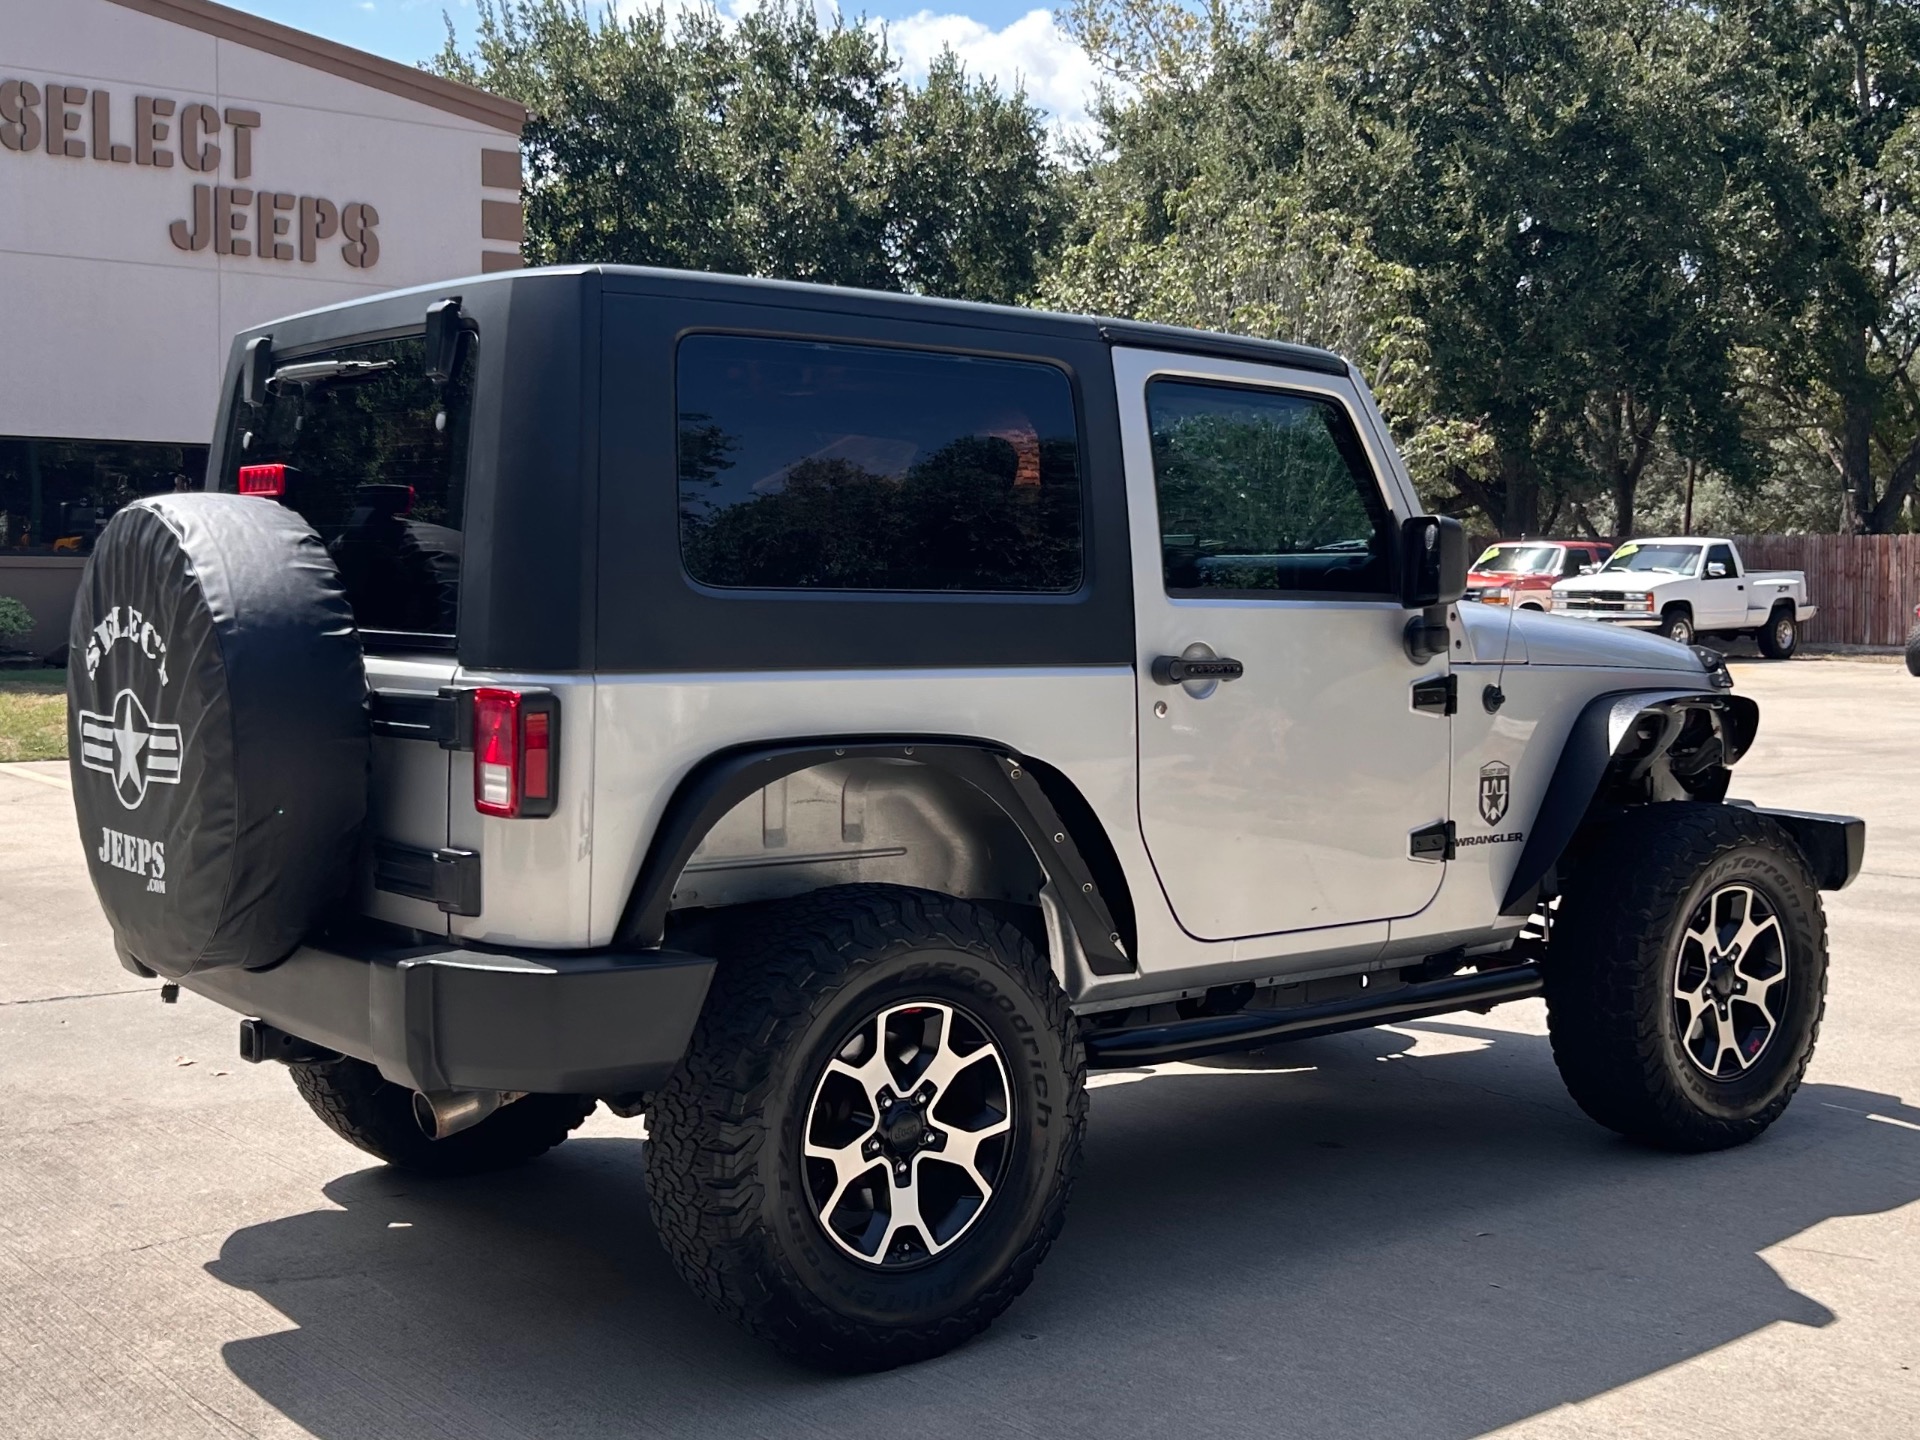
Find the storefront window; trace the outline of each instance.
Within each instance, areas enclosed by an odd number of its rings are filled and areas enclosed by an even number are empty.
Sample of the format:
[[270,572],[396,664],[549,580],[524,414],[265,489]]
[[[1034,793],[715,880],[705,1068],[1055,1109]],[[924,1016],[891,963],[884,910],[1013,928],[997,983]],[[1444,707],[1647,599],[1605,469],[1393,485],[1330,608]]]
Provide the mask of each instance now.
[[82,440],[0,437],[0,554],[87,555],[104,525],[120,507],[142,496],[203,486],[208,446]]

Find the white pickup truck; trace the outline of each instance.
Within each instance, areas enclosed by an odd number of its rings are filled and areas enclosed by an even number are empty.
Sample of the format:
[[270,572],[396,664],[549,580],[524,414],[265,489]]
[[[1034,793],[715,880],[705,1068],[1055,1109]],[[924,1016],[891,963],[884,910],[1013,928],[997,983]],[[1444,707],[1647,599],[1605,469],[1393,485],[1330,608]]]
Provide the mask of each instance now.
[[1730,539],[1709,537],[1662,537],[1625,542],[1598,570],[1559,582],[1552,589],[1551,612],[1655,631],[1688,645],[1700,634],[1755,635],[1762,653],[1770,658],[1787,659],[1796,650],[1799,624],[1815,616],[1818,608],[1809,602],[1803,571],[1749,571]]

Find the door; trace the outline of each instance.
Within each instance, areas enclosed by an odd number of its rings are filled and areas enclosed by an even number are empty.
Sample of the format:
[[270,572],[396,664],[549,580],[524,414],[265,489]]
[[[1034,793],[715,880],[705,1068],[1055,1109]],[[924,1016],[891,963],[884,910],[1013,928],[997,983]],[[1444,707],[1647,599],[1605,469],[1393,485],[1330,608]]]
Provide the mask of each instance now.
[[1747,585],[1730,545],[1717,544],[1708,546],[1702,566],[1702,603],[1696,616],[1696,627],[1706,629],[1722,626],[1738,626],[1746,623],[1748,607]]
[[[1443,707],[1414,709],[1414,683],[1445,677],[1445,659],[1411,663],[1402,638],[1410,617],[1394,596],[1393,540],[1412,503],[1385,455],[1370,450],[1345,378],[1134,351],[1115,351],[1132,525],[1138,650],[1139,806],[1144,838],[1171,907],[1184,929],[1201,939],[1225,939],[1404,916],[1422,910],[1439,888],[1445,865],[1412,855],[1412,835],[1447,819],[1451,728]],[[1202,663],[1187,673],[1167,662],[1237,660],[1240,670]]]

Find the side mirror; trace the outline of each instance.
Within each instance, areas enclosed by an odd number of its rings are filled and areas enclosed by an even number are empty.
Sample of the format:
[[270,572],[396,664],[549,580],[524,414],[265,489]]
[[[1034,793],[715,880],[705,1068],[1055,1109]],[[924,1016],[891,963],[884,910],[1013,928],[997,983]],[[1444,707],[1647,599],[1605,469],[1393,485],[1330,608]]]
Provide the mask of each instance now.
[[461,334],[472,325],[461,313],[460,297],[450,297],[434,302],[427,310],[424,336],[425,368],[427,376],[435,385],[443,385],[449,382],[457,369]]
[[1580,566],[1578,573],[1581,575],[1590,575],[1599,572],[1600,566],[1593,564]]
[[1400,604],[1409,610],[1451,604],[1461,599],[1467,587],[1468,561],[1465,529],[1458,521],[1449,517],[1419,516],[1402,522],[1400,552]]
[[1707,578],[1725,578],[1729,573],[1728,568],[1723,562],[1710,562],[1707,567]]

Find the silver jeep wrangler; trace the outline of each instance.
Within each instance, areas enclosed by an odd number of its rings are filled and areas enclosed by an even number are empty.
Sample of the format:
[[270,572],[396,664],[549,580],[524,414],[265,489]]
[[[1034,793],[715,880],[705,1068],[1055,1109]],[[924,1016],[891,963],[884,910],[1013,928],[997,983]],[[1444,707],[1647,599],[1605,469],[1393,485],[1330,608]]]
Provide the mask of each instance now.
[[1555,1058],[1576,1101],[1599,1123],[1662,1148],[1699,1151],[1751,1140],[1783,1112],[1809,1062],[1825,996],[1823,890],[1847,885],[1862,863],[1860,820],[1767,810],[1725,798],[1759,718],[1713,652],[1549,616],[1465,606],[1462,529],[1424,513],[1360,375],[1325,351],[1159,327],[834,289],[627,268],[503,274],[358,301],[261,326],[235,340],[206,492],[138,501],[106,528],[75,604],[70,685],[74,791],[93,876],[124,963],[239,1011],[243,1055],[282,1063],[325,1124],[390,1164],[448,1174],[524,1162],[561,1142],[598,1104],[647,1122],[651,1212],[679,1272],[723,1313],[806,1361],[854,1369],[930,1357],[980,1331],[1026,1287],[1061,1226],[1086,1124],[1086,1071],[1201,1056],[1545,994]]

